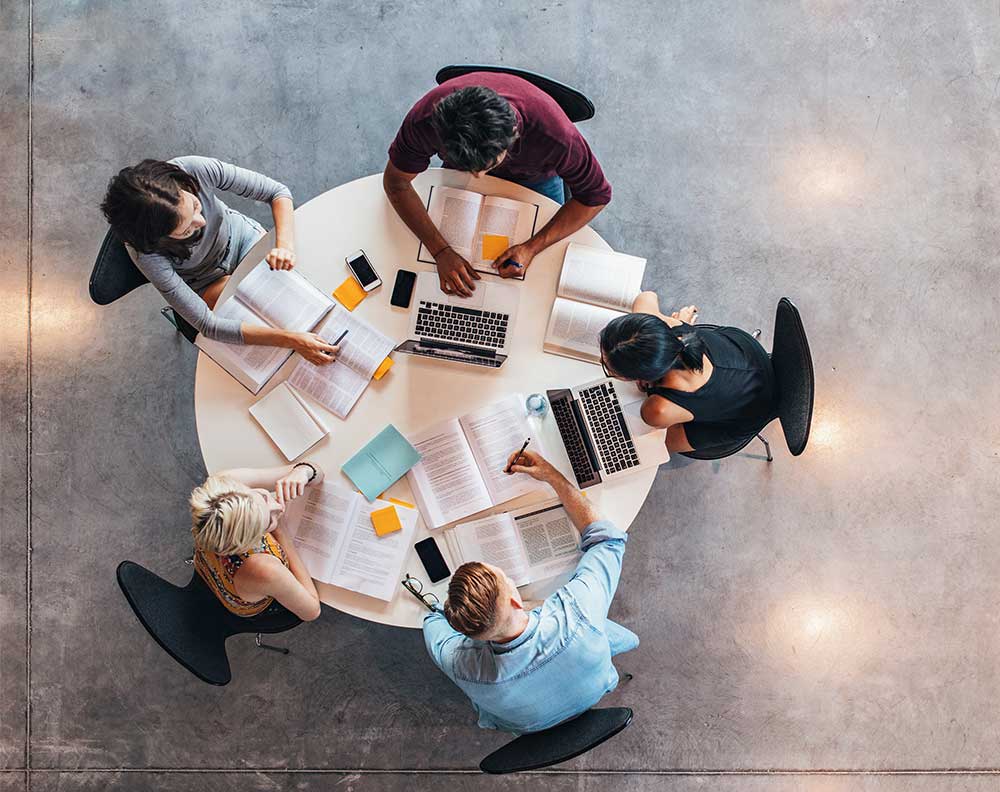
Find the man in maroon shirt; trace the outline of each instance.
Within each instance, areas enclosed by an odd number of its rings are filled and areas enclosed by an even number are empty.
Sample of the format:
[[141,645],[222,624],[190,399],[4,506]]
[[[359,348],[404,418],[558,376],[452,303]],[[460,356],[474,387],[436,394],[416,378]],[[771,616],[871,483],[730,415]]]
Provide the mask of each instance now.
[[[528,241],[510,247],[494,260],[500,276],[512,277],[525,271],[536,254],[588,224],[611,199],[611,187],[585,139],[553,99],[534,85],[514,75],[478,71],[445,82],[422,97],[407,114],[391,146],[383,181],[385,192],[399,216],[423,243],[437,263],[441,286],[444,293],[470,296],[480,275],[449,245],[432,222],[410,182],[428,167],[432,156],[439,155],[446,167],[471,173],[477,178],[487,173],[536,189],[563,204],[553,218]],[[570,188],[571,200],[563,203],[563,181]]]

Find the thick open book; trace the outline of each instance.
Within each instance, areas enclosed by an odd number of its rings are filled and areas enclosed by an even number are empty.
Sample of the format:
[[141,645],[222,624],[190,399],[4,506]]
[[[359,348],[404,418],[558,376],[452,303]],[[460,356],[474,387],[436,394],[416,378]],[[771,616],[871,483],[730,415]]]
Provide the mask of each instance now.
[[518,587],[574,570],[581,556],[579,535],[564,508],[556,501],[528,507],[459,524],[443,533],[446,546],[456,567],[467,562],[479,561],[500,567]]
[[251,415],[275,444],[288,461],[296,459],[326,436],[330,430],[319,416],[296,391],[284,381],[248,408]]
[[520,449],[526,438],[532,438],[528,449],[544,454],[537,427],[527,418],[524,398],[518,393],[466,415],[442,422],[407,438],[421,455],[421,460],[406,475],[428,528],[439,527],[529,493],[539,493],[551,498],[552,488],[524,474],[508,474],[504,472],[509,456]]
[[592,248],[571,242],[565,252],[556,298],[553,305],[543,344],[544,351],[596,363],[600,362],[599,333],[611,320],[631,312],[633,302],[640,292],[646,260],[635,256]]
[[[313,579],[390,602],[397,590],[403,564],[410,549],[418,517],[415,510],[380,500],[369,503],[361,494],[338,485],[325,482],[308,489],[303,505],[293,502],[297,513],[286,518],[286,525],[296,549]],[[382,537],[376,536],[370,516],[371,512],[386,507],[395,508],[403,529]]]
[[344,308],[338,306],[315,332],[332,345],[345,330],[349,331],[340,344],[340,352],[334,363],[315,365],[302,358],[293,370],[287,382],[297,390],[307,394],[340,418],[345,418],[358,400],[377,370],[396,345],[393,340]]
[[[503,248],[493,251],[493,256],[484,256],[483,235],[508,238],[508,246],[524,243],[534,234],[538,211],[538,205],[495,196],[486,196],[475,192],[443,186],[432,186],[427,205],[429,217],[453,250],[467,260],[475,270],[496,274],[492,266],[494,257],[502,252]],[[434,265],[436,263],[422,244],[418,250],[418,261]]]
[[[263,260],[242,279],[232,297],[213,310],[217,317],[297,332],[308,332],[335,306],[334,301],[319,290],[297,271],[272,271]],[[196,345],[251,392],[258,393],[292,353],[291,349],[256,345],[229,344],[209,339],[199,334],[195,341]]]

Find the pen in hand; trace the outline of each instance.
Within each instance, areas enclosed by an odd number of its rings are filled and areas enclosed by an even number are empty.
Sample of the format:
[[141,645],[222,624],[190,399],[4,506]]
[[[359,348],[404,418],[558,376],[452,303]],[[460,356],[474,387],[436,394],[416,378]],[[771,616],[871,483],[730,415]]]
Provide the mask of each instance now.
[[[346,328],[332,345],[333,346],[337,346],[341,343],[348,333],[350,331]],[[330,354],[329,352],[325,354]]]
[[520,461],[520,457],[523,452],[527,447],[530,441],[530,437],[525,440],[525,441],[518,453],[507,467],[504,472],[510,475],[512,466]]

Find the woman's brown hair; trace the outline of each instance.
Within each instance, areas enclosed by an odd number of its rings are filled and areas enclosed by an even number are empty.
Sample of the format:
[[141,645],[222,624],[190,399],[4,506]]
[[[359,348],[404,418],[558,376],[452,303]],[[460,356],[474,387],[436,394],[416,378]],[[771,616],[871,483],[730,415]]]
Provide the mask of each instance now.
[[147,159],[134,166],[125,168],[110,180],[105,198],[101,205],[102,212],[118,237],[141,253],[158,253],[180,260],[190,258],[192,246],[201,237],[197,233],[186,239],[174,239],[169,236],[182,220],[178,210],[182,190],[198,195],[200,186],[196,178],[176,165],[160,160]]
[[480,562],[470,562],[462,565],[454,573],[449,584],[447,599],[444,606],[445,618],[454,629],[472,638],[486,634],[494,625],[497,615],[497,609],[500,592],[500,582],[493,571]]

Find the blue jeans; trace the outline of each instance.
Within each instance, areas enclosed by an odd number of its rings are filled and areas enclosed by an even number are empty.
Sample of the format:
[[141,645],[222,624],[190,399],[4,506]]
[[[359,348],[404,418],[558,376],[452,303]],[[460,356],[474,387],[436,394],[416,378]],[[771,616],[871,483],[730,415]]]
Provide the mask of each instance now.
[[565,203],[564,181],[557,174],[547,179],[537,182],[530,183],[522,182],[516,182],[523,186],[542,194],[551,199],[561,206]]
[[605,625],[605,630],[609,643],[612,657],[633,650],[639,646],[639,638],[635,633],[607,618]]

